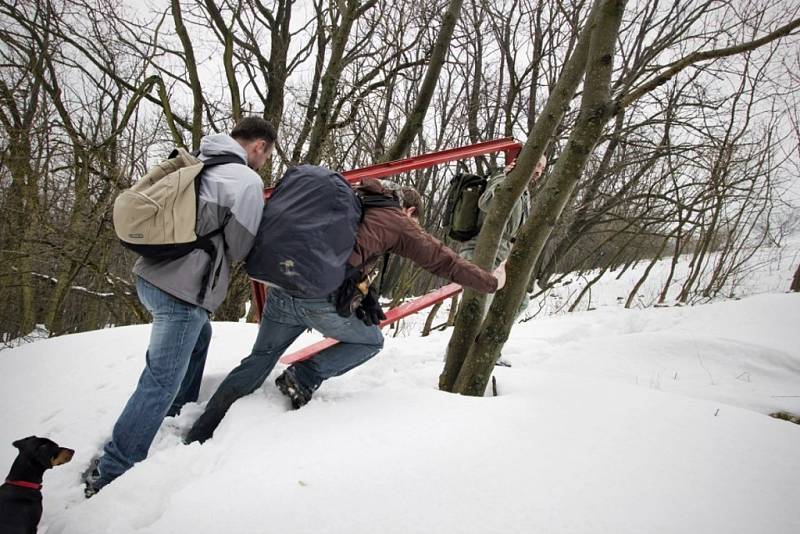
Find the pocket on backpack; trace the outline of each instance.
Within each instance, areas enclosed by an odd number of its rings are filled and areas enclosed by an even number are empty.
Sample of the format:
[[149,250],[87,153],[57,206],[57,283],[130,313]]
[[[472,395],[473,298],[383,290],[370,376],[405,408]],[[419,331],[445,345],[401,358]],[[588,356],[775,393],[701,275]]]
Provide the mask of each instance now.
[[153,199],[139,192],[128,190],[120,194],[114,205],[114,226],[119,238],[126,242],[136,244],[155,244],[164,242],[164,231],[162,225],[157,224],[161,207]]
[[462,192],[462,197],[456,207],[452,225],[453,229],[459,232],[473,232],[478,228],[479,212],[476,208],[480,197],[482,193],[482,188],[475,186],[466,187]]

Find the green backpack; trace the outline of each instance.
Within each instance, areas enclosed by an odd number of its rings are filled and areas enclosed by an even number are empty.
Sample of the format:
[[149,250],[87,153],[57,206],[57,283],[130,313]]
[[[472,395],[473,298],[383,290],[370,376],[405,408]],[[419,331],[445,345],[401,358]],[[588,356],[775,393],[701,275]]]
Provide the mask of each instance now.
[[479,233],[481,226],[479,200],[486,188],[488,181],[488,177],[464,173],[458,173],[451,181],[446,197],[446,202],[443,220],[443,225],[452,239],[462,242],[470,240]]

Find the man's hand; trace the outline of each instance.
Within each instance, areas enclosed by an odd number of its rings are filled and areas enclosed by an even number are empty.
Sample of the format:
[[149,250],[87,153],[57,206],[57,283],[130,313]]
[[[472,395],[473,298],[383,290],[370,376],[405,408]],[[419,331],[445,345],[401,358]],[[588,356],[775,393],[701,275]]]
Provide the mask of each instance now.
[[364,278],[362,273],[358,270],[348,265],[346,269],[346,275],[344,281],[334,293],[334,305],[338,314],[342,317],[350,317],[357,308],[359,307],[364,294],[360,289],[359,285]]
[[506,282],[506,273],[505,269],[506,261],[503,261],[493,272],[493,274],[497,280],[497,287],[495,291],[498,291],[503,288]]
[[379,303],[379,297],[374,287],[370,287],[367,293],[361,301],[360,305],[356,310],[356,316],[364,322],[368,326],[378,326],[382,320],[387,319]]

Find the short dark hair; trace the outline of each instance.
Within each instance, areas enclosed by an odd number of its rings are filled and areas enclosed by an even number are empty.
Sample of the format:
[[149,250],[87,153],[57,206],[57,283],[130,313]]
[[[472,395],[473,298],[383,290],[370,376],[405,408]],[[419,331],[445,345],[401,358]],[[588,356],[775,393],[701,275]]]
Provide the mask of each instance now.
[[277,138],[277,134],[275,128],[269,121],[257,116],[248,116],[241,119],[236,125],[231,132],[231,137],[247,141],[264,140],[269,144],[274,144]]
[[416,210],[417,217],[421,217],[424,205],[420,194],[414,187],[404,186],[398,190],[398,195],[402,208],[415,208]]

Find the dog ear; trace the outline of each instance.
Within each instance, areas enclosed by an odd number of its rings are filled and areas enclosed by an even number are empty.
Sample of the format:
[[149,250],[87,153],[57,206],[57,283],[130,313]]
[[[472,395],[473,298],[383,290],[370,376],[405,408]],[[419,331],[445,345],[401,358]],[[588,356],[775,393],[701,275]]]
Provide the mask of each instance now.
[[22,451],[23,447],[27,446],[29,441],[36,438],[36,436],[29,436],[25,438],[23,438],[13,442],[12,445],[19,450]]

